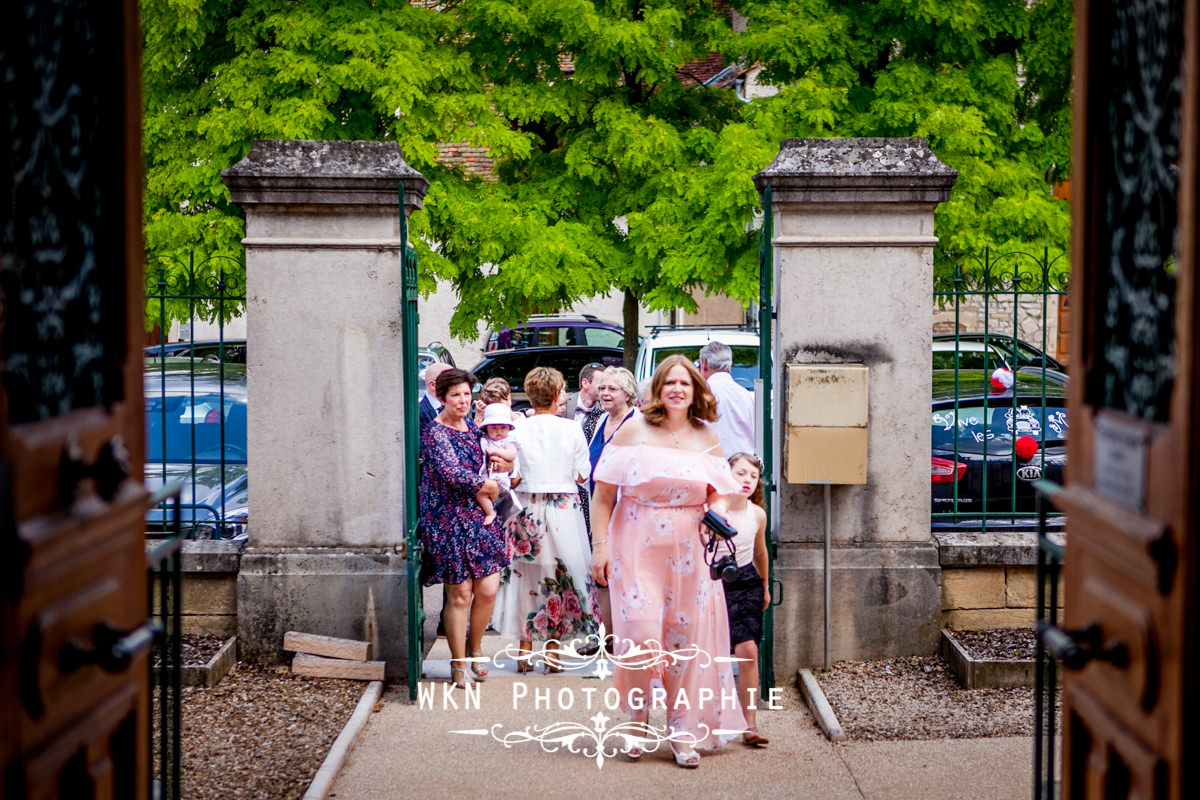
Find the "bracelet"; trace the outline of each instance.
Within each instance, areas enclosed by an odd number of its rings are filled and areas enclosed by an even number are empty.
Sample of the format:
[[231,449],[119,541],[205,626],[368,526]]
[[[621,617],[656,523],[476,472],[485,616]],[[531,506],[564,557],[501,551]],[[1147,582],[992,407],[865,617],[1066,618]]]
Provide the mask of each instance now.
[[607,543],[608,539],[606,538],[604,539],[593,539],[592,544],[595,545],[593,544]]

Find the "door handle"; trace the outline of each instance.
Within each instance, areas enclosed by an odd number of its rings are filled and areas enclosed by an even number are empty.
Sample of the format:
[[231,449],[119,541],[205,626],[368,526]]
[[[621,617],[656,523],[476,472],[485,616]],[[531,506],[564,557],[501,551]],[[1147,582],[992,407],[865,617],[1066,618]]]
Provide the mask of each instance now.
[[59,668],[63,674],[69,674],[84,666],[95,665],[110,673],[122,672],[137,657],[151,648],[158,640],[163,630],[159,622],[151,621],[129,632],[121,631],[107,622],[100,623],[94,630],[94,647],[89,648],[74,641],[69,641],[63,645],[59,653]]
[[69,507],[74,501],[78,485],[86,478],[92,478],[99,496],[106,501],[112,501],[118,488],[131,472],[130,456],[122,436],[113,436],[100,449],[94,462],[90,465],[85,462],[83,446],[75,435],[69,435],[64,442],[63,452],[59,467],[58,478],[60,495],[63,505]]
[[1037,638],[1051,655],[1069,669],[1080,669],[1093,661],[1100,661],[1110,663],[1119,668],[1127,667],[1130,659],[1127,645],[1117,640],[1104,641],[1099,624],[1093,623],[1082,629],[1073,631],[1064,630],[1055,626],[1043,624],[1039,625],[1036,632]]

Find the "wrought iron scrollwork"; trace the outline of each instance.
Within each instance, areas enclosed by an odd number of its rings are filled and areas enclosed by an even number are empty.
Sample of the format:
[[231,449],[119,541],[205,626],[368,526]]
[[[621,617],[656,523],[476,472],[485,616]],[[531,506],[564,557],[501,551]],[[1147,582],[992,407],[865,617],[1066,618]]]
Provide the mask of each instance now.
[[1121,333],[1104,344],[1095,382],[1088,389],[1098,403],[1150,421],[1166,421],[1174,376],[1174,304],[1175,280],[1172,267],[1176,241],[1182,50],[1182,4],[1176,0],[1134,0],[1107,5],[1111,33],[1107,83],[1109,137],[1108,154],[1098,153],[1101,237],[1108,250],[1097,255],[1103,282],[1101,309],[1103,328]]
[[0,35],[0,86],[5,97],[4,121],[0,122],[0,144],[10,171],[0,190],[2,307],[4,379],[11,423],[42,420],[78,408],[110,404],[121,398],[122,384],[118,363],[122,292],[111,292],[108,276],[123,271],[124,191],[120,154],[122,141],[121,78],[111,67],[120,63],[119,36],[107,28],[113,11],[91,3],[60,0],[53,2],[26,2],[4,12]]

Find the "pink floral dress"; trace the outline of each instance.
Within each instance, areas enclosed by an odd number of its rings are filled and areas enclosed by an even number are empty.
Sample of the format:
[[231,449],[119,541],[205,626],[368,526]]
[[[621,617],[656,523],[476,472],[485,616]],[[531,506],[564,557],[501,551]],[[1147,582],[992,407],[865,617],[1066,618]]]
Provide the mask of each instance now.
[[[614,631],[621,647],[648,642],[677,657],[665,656],[645,666],[666,690],[667,721],[673,730],[689,731],[697,738],[696,749],[709,750],[732,739],[735,734],[714,734],[715,730],[738,731],[746,729],[730,663],[713,661],[730,653],[730,639],[722,583],[711,579],[705,560],[700,520],[710,488],[725,495],[737,490],[727,463],[718,456],[653,445],[616,446],[607,445],[595,469],[594,480],[615,485],[621,490],[610,522],[609,549],[611,556],[610,587]],[[618,667],[613,681],[630,713],[629,690],[646,686],[647,676],[632,668]]]

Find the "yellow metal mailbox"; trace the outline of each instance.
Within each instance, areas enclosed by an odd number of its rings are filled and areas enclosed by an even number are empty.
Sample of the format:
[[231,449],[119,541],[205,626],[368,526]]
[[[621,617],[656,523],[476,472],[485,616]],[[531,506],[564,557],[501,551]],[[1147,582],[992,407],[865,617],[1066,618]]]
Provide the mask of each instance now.
[[789,483],[808,484],[865,484],[867,471],[868,403],[868,370],[866,366],[853,364],[788,364],[788,424],[786,450],[786,479]]

